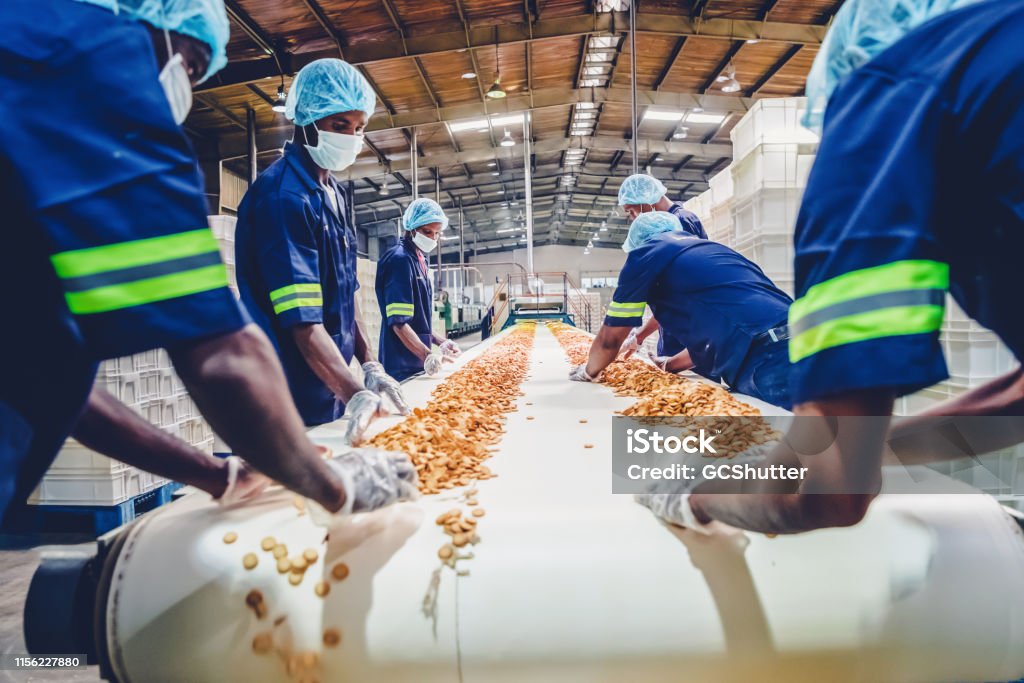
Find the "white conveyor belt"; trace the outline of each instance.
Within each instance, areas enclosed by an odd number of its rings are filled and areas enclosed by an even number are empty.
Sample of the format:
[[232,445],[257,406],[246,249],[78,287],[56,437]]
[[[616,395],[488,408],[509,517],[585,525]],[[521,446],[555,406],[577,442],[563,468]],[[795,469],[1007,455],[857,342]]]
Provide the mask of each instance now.
[[[479,483],[479,504],[486,509],[474,558],[458,563],[466,577],[440,565],[436,552],[447,539],[433,519],[457,504],[451,493],[344,520],[332,528],[325,553],[322,532],[292,506],[293,496],[283,491],[241,508],[223,510],[199,493],[142,518],[121,551],[109,602],[107,635],[114,667],[122,683],[164,681],[273,682],[290,680],[280,657],[252,652],[254,635],[272,629],[275,641],[297,651],[321,651],[322,681],[563,682],[681,680],[889,681],[1006,680],[1024,677],[1024,535],[999,506],[986,495],[881,496],[858,526],[772,539],[736,531],[705,538],[664,526],[629,496],[611,494],[611,414],[631,404],[602,386],[567,382],[568,364],[553,335],[540,325],[532,357],[531,374],[498,452],[488,464],[499,477]],[[291,555],[310,545],[326,554],[298,588],[287,583],[258,544],[267,534],[288,544]],[[323,599],[314,595],[313,584],[338,560],[348,564],[352,573]],[[404,385],[410,403],[422,406],[438,379],[418,378]],[[255,587],[263,592],[271,615],[261,622],[244,605],[245,594]],[[341,647],[322,650],[320,633],[331,626],[342,630]],[[336,447],[341,429],[336,425],[312,431],[313,439]],[[255,570],[243,570],[241,557],[251,551],[261,558]],[[492,340],[465,354],[452,371],[487,348]],[[226,531],[237,532],[238,542],[223,544]],[[273,630],[269,621],[283,615],[288,618]]]

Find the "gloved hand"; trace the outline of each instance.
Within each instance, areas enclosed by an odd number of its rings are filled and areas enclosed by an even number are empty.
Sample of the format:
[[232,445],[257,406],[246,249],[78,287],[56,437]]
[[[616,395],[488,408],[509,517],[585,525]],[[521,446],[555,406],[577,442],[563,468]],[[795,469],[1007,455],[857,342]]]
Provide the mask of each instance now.
[[261,493],[272,483],[271,479],[254,469],[236,456],[229,456],[226,460],[226,470],[227,484],[223,493],[215,501],[224,506],[229,506],[257,496]]
[[570,373],[569,378],[571,381],[588,382],[593,382],[596,378],[590,376],[586,370],[586,362],[574,368]]
[[346,444],[357,445],[362,441],[364,434],[370,423],[376,417],[384,414],[382,398],[377,394],[368,390],[362,390],[355,394],[346,405],[344,417],[348,418],[348,425],[344,437]]
[[461,354],[461,350],[457,344],[452,340],[447,340],[447,339],[439,345],[441,351],[444,358],[452,358],[450,359],[458,358]]
[[442,356],[432,352],[424,361],[424,370],[426,375],[430,376],[434,376],[440,373],[442,366]]
[[327,527],[339,516],[371,511],[402,501],[418,498],[418,477],[415,467],[405,453],[387,451],[371,448],[361,448],[348,451],[328,461],[328,465],[342,481],[346,496],[344,506],[336,513],[331,513],[312,500],[307,505],[312,521],[319,526]]
[[392,402],[399,413],[404,416],[409,415],[411,411],[403,395],[400,384],[393,378],[387,374],[380,362],[367,362],[362,365],[364,376],[364,382],[367,389],[387,398]]
[[660,369],[666,372],[670,372],[667,368],[667,363],[671,360],[672,356],[660,356],[655,353],[647,351],[648,358]]
[[630,358],[640,347],[638,339],[638,328],[632,328],[620,349],[620,353],[624,359]]
[[711,532],[707,525],[700,523],[697,519],[689,503],[690,493],[678,494],[663,494],[635,494],[633,498],[636,502],[649,508],[654,515],[672,524],[684,527],[708,536]]

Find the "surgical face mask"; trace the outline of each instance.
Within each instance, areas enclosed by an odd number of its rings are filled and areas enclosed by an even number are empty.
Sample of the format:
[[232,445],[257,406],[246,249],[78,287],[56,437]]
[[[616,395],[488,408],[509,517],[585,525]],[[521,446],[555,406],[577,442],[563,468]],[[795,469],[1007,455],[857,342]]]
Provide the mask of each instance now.
[[175,53],[164,66],[159,75],[159,80],[171,109],[172,115],[176,124],[180,125],[186,120],[192,105],[192,89],[189,77],[184,64],[184,59],[180,53]]
[[[322,131],[318,129],[318,143],[316,147],[304,145],[314,162],[321,168],[331,171],[339,171],[343,170],[352,164],[362,149],[363,135],[351,135]],[[308,138],[303,127],[303,134],[308,143]]]
[[413,241],[416,247],[424,253],[431,253],[437,246],[437,240],[432,239],[417,231],[413,236]]

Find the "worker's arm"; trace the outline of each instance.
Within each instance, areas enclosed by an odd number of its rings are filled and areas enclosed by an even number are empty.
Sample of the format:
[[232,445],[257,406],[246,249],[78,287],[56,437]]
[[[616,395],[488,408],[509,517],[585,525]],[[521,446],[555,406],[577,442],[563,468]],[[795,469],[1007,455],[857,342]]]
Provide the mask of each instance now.
[[341,401],[348,403],[354,394],[366,388],[353,375],[335,343],[322,324],[315,323],[293,325],[289,330],[301,354],[314,373]]
[[[965,446],[974,454],[978,455],[1006,448],[1024,442],[1024,369],[1018,368],[1003,376],[912,417],[895,422],[890,431],[889,441],[898,463],[905,465],[960,459],[966,457]],[[951,436],[951,428],[955,429],[956,437]],[[978,419],[987,415],[993,419]]]
[[175,368],[201,411],[216,431],[232,448],[233,452],[249,462],[265,474],[298,493],[314,500],[328,510],[337,511],[345,505],[346,494],[341,481],[327,466],[305,433],[305,428],[293,402],[283,371],[273,346],[257,326],[251,324],[235,332],[180,346],[169,350]]
[[408,323],[402,323],[400,324],[394,324],[391,328],[406,348],[418,358],[422,361],[426,359],[431,353],[431,349],[424,344]]
[[[776,463],[792,465],[797,462],[809,469],[808,473],[792,492],[708,493],[714,486],[701,486],[688,500],[697,520],[705,524],[715,520],[734,527],[766,533],[796,533],[820,528],[852,526],[861,520],[880,487],[882,456],[888,421],[879,417],[856,417],[892,415],[892,395],[883,391],[864,391],[798,405],[794,410],[798,417],[824,417],[843,416],[838,435],[824,452],[798,460],[784,443],[764,465]],[[793,429],[807,429],[810,423],[797,419]],[[755,490],[771,487],[779,489],[777,483],[764,485]],[[827,491],[844,493],[813,493],[809,491]],[[795,438],[791,431],[786,440]]]
[[637,335],[637,341],[641,346],[647,338],[652,334],[660,330],[660,325],[654,317],[650,317],[639,329]]
[[109,393],[93,388],[85,409],[72,434],[82,444],[119,461],[166,478],[202,489],[216,498],[224,493],[228,482],[226,461],[206,455],[179,439],[152,425]]
[[586,371],[589,376],[595,378],[616,359],[623,343],[632,328],[624,326],[620,327],[603,325],[599,331],[591,347],[586,367]]
[[677,373],[692,369],[695,365],[688,350],[684,349],[674,356],[670,357],[665,363],[664,370],[671,373]]
[[357,300],[355,304],[354,348],[354,354],[360,364],[368,362],[376,362],[376,356],[371,346],[363,324],[363,317]]

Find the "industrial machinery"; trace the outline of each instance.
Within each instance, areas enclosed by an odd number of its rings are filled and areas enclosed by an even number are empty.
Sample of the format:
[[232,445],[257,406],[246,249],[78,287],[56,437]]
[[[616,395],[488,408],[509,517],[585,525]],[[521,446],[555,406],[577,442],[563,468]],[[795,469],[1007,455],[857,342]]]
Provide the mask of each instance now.
[[[959,484],[946,495],[881,495],[858,526],[776,538],[724,529],[709,538],[662,524],[629,496],[610,494],[611,446],[603,436],[613,412],[631,403],[600,386],[563,381],[569,365],[553,336],[539,325],[521,400],[489,465],[498,477],[477,483],[480,543],[464,548],[454,569],[439,558],[438,548],[448,540],[434,519],[466,501],[456,490],[337,521],[326,535],[283,489],[236,508],[222,508],[200,492],[188,496],[99,541],[96,555],[47,557],[34,578],[25,610],[26,641],[33,653],[87,652],[101,664],[103,677],[123,683],[163,681],[270,682],[299,680],[300,667],[310,664],[310,680],[337,681],[668,681],[689,680],[884,681],[1013,680],[1024,674],[1024,530],[996,501]],[[269,537],[293,554],[315,548],[317,558],[295,584],[262,544]],[[418,377],[405,385],[411,405],[424,405],[438,379]],[[315,441],[338,449],[342,430],[333,424],[310,432]],[[487,341],[458,360],[456,369],[493,343]],[[253,590],[266,610],[253,608]],[[334,571],[344,563],[344,581]]]

